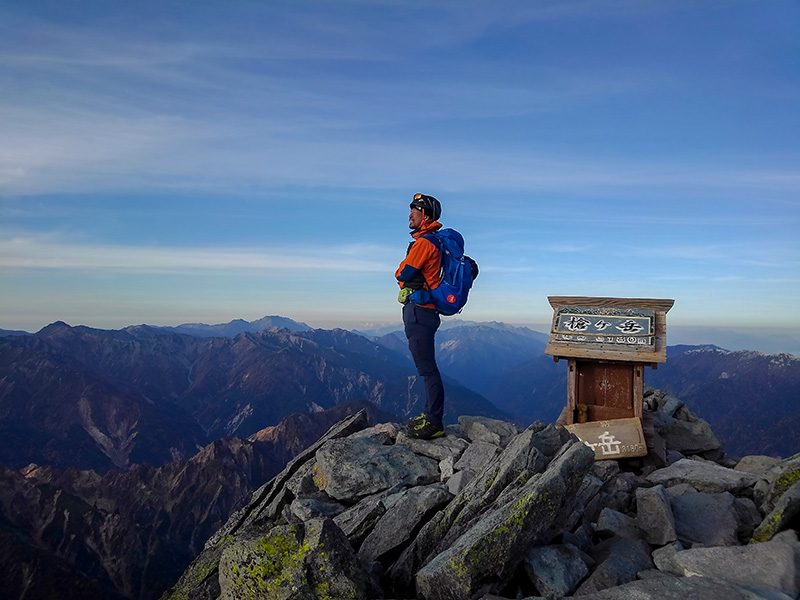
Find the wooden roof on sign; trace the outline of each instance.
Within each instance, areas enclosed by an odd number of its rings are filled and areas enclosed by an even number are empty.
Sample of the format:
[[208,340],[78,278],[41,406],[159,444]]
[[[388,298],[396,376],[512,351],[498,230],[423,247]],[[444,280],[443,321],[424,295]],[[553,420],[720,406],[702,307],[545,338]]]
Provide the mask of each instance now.
[[[547,297],[554,311],[549,342],[544,352],[556,357],[650,363],[666,362],[666,314],[674,304],[673,299],[591,297],[587,296],[551,296]],[[625,321],[631,321],[630,326],[635,333],[624,333]],[[571,322],[566,324],[566,332],[564,317],[569,317]],[[649,324],[649,328],[645,330],[644,326]]]

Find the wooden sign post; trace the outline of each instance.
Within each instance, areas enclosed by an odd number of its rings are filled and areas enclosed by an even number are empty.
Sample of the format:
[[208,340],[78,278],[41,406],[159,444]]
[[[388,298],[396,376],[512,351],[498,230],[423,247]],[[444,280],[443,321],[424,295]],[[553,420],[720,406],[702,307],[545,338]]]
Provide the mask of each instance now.
[[675,300],[655,299],[551,296],[549,300],[554,312],[549,341],[545,351],[557,361],[562,358],[568,359],[567,405],[559,422],[595,450],[595,459],[604,459],[643,456],[647,453],[641,422],[644,390],[643,369],[648,364],[655,368],[666,359],[666,314],[673,305]]

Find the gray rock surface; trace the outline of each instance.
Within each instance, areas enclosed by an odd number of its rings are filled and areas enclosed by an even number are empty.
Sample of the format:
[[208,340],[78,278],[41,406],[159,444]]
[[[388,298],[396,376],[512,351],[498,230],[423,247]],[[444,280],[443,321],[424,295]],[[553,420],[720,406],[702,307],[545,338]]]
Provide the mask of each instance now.
[[738,515],[734,503],[734,496],[727,492],[713,494],[691,490],[687,490],[682,493],[671,497],[670,502],[675,521],[675,528],[679,539],[685,543],[712,546],[734,545],[738,543],[737,532],[739,525]]
[[627,515],[613,509],[605,508],[600,513],[596,526],[596,534],[603,536],[616,536],[622,538],[639,539],[643,539],[644,535],[637,525],[636,520]]
[[391,551],[408,543],[416,529],[430,513],[448,502],[452,497],[443,484],[437,483],[432,485],[415,487],[408,490],[403,494],[392,508],[379,519],[372,531],[363,542],[357,555],[364,561],[369,562],[378,560]]
[[752,592],[724,581],[705,577],[659,577],[634,581],[626,584],[601,591],[580,596],[581,600],[760,600],[767,600],[762,596],[756,596]]
[[560,598],[571,594],[589,571],[582,552],[570,543],[550,546],[536,547],[529,550],[525,558],[524,567],[527,574],[541,596],[549,598]]
[[478,472],[492,459],[501,452],[501,448],[497,445],[484,442],[473,442],[464,452],[454,466],[455,471],[468,470],[474,473]]
[[800,593],[800,572],[798,568],[800,561],[800,543],[775,540],[767,542],[751,544],[746,546],[700,548],[685,550],[677,553],[672,560],[677,569],[677,574],[687,576],[713,577],[733,584],[752,589],[778,590],[795,599]]
[[449,435],[443,437],[430,440],[422,440],[409,437],[405,431],[401,431],[397,436],[397,444],[407,447],[415,453],[439,461],[449,458],[451,458],[456,462],[470,445],[468,441],[460,437]]
[[647,543],[642,540],[624,539],[612,539],[607,542],[604,547],[601,547],[597,557],[598,565],[587,579],[580,586],[576,592],[575,596],[581,596],[623,584],[635,580],[638,572],[653,568],[650,549]]
[[798,481],[783,494],[775,504],[773,510],[765,517],[763,521],[755,530],[752,537],[754,541],[761,542],[770,540],[778,533],[788,528],[791,523],[800,523],[800,481]]
[[438,462],[430,458],[418,455],[405,446],[399,445],[386,446],[370,438],[355,439],[347,438],[329,441],[316,452],[318,475],[317,485],[331,497],[341,501],[353,502],[362,497],[376,493],[400,483],[411,485],[423,485],[439,481]]
[[377,494],[363,499],[358,503],[335,517],[334,522],[343,531],[354,547],[358,547],[363,540],[374,527],[378,520],[386,511],[383,501],[385,494]]
[[328,597],[367,600],[370,595],[369,578],[361,568],[344,535],[331,520],[308,521],[305,528],[300,525],[277,526],[262,536],[244,537],[231,544],[223,551],[219,566],[220,599],[225,600],[265,597],[275,600],[315,599],[326,593]]
[[468,439],[472,442],[483,442],[492,444],[501,447],[505,447],[520,431],[511,423],[495,419],[485,417],[469,416],[460,416],[458,420],[461,430]]
[[686,549],[684,545],[681,542],[677,541],[667,545],[666,545],[653,551],[652,556],[654,564],[658,570],[673,573],[677,567],[673,561],[674,556],[680,551]]
[[294,499],[289,506],[288,510],[291,515],[298,520],[303,522],[318,518],[332,518],[344,511],[346,507],[328,497],[323,493],[318,493],[313,496],[306,496]]
[[672,510],[670,500],[663,486],[659,485],[651,488],[641,488],[636,491],[636,501],[637,511],[636,522],[639,528],[644,534],[646,541],[653,545],[662,546],[676,540],[677,536],[675,521]]
[[647,476],[648,480],[655,484],[661,484],[665,487],[671,487],[680,483],[688,483],[699,491],[710,492],[737,492],[753,485],[758,478],[751,473],[726,468],[711,462],[682,459],[668,467],[656,471]]
[[525,549],[542,540],[541,536],[551,528],[559,516],[571,502],[583,476],[593,464],[593,452],[581,442],[574,441],[553,461],[542,475],[531,477],[521,489],[515,499],[491,511],[480,519],[445,551],[438,555],[419,571],[416,578],[417,592],[427,600],[460,600],[473,595],[489,580],[506,581],[523,558]]
[[766,474],[769,470],[777,465],[781,460],[770,456],[760,455],[749,455],[741,458],[734,468],[737,470],[749,472],[758,475]]
[[[332,426],[319,440],[293,458],[279,474],[255,491],[248,506],[234,513],[223,526],[205,544],[205,549],[212,549],[225,537],[254,525],[261,521],[272,518],[279,513],[285,503],[290,502],[293,497],[285,488],[285,484],[307,462],[314,457],[318,449],[329,441],[349,436],[367,427],[368,423],[366,411],[362,410]],[[278,498],[284,499],[282,503],[275,504]]]
[[678,451],[685,455],[702,453],[707,451],[720,449],[721,445],[706,421],[698,420],[693,422],[675,418],[663,413],[657,413],[654,420],[655,429],[665,441],[667,449]]

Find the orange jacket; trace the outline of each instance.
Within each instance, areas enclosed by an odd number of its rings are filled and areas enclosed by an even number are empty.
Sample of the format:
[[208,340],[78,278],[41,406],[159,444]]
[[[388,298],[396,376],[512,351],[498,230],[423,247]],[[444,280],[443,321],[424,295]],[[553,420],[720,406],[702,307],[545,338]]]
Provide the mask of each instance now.
[[[415,241],[410,244],[405,258],[398,267],[395,274],[400,288],[410,287],[416,289],[434,289],[439,286],[441,279],[441,257],[439,251],[433,243],[423,237],[427,234],[439,230],[442,226],[440,222],[434,221],[411,234]],[[424,307],[434,308],[434,304],[425,304]]]

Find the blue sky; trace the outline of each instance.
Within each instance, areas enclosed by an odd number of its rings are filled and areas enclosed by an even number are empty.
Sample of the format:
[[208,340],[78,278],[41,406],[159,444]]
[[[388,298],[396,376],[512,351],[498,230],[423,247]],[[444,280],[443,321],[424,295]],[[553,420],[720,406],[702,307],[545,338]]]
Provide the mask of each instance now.
[[675,298],[668,322],[688,326],[800,327],[800,34],[800,3],[793,1],[644,1],[418,2],[345,0],[334,2],[1,2],[0,16],[0,328],[34,330],[57,319],[107,328],[136,323],[220,322],[280,313],[321,327],[399,321],[393,272],[406,249],[408,201],[414,192],[434,194],[443,202],[443,223],[461,230],[482,270],[463,318],[539,324],[551,318],[547,295],[589,295]]

